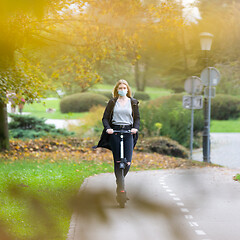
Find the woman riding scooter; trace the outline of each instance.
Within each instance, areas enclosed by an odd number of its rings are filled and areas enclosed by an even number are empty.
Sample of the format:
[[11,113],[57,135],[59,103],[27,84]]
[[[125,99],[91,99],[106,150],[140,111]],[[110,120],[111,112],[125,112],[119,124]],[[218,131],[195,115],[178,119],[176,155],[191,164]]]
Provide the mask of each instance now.
[[138,137],[138,131],[140,123],[140,118],[138,104],[139,103],[136,99],[132,98],[131,90],[126,80],[119,80],[116,84],[114,88],[113,93],[114,98],[109,100],[109,101],[104,112],[102,120],[104,128],[102,135],[97,147],[102,147],[110,149],[112,151],[114,160],[114,170],[116,178],[117,188],[117,192],[118,194],[121,172],[119,164],[120,148],[120,137],[118,134],[114,134],[114,130],[118,130],[122,129],[126,130],[130,130],[131,134],[126,134],[124,137],[124,155],[127,160],[127,164],[124,170],[124,176],[126,176],[130,168],[131,163],[132,159],[133,149],[136,144]]

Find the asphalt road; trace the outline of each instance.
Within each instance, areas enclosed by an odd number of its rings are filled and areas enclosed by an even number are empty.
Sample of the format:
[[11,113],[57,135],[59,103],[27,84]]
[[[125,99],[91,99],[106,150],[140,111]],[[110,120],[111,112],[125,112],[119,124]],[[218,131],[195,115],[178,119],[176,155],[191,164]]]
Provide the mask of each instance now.
[[[211,144],[210,161],[213,163],[221,165],[229,168],[240,169],[240,133],[212,133],[210,134]],[[193,158],[194,160],[203,161],[203,158],[202,149],[198,149],[193,152]]]
[[115,200],[115,180],[113,174],[103,174],[92,177],[86,180],[81,189],[80,197],[76,202],[76,210],[72,217],[68,240],[77,240],[81,239],[88,240],[123,240],[145,240],[149,239],[174,240],[239,240],[240,232],[240,183],[233,181],[232,178],[238,171],[222,168],[202,168],[204,169],[186,170],[167,170],[136,172],[130,172],[126,179],[127,189],[129,200],[125,209],[119,208]]

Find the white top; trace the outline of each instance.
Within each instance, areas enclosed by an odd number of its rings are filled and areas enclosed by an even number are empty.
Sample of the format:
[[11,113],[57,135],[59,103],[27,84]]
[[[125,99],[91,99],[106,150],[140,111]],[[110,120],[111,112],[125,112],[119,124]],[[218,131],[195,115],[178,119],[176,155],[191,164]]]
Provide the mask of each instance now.
[[117,100],[113,110],[113,116],[112,123],[115,125],[132,125],[133,123],[133,119],[132,112],[131,101],[129,97],[128,100],[124,106],[122,106]]

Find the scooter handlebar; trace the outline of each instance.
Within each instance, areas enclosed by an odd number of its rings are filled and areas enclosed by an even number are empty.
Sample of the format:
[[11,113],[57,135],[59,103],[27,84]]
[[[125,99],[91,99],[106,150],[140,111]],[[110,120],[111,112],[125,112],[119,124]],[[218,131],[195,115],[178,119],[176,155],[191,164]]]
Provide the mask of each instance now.
[[132,133],[131,132],[131,130],[127,130],[121,129],[119,130],[113,130],[113,133],[128,134]]

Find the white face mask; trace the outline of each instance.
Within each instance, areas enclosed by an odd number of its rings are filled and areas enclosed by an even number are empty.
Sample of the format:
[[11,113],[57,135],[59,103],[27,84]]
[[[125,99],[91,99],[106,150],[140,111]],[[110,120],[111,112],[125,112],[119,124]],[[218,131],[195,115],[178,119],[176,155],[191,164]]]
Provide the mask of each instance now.
[[127,89],[122,89],[124,90],[118,90],[118,94],[121,96],[126,96],[128,91]]

